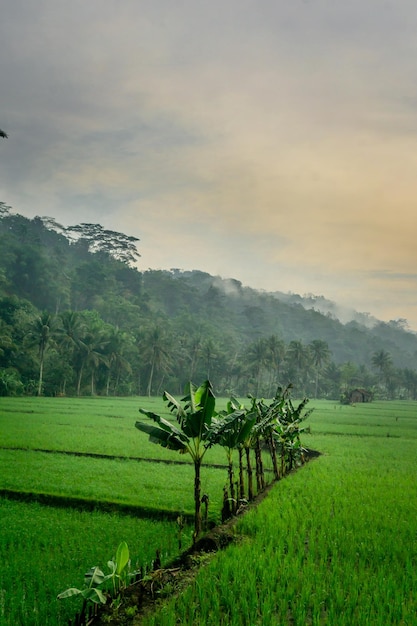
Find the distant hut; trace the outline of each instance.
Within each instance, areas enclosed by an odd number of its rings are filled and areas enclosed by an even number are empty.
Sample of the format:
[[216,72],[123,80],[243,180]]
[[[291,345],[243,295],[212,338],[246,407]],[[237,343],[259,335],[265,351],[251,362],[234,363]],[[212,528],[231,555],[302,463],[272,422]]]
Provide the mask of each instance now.
[[372,402],[373,398],[373,394],[371,391],[361,388],[355,388],[344,394],[344,398],[342,400],[343,403],[346,404],[363,403]]

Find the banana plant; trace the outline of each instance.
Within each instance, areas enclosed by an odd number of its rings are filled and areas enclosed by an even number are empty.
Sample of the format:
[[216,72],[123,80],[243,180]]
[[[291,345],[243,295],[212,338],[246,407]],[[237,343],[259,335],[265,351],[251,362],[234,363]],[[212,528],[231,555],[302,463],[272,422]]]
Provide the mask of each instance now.
[[298,461],[302,462],[305,450],[301,444],[300,433],[309,431],[309,427],[302,426],[301,423],[307,419],[314,409],[304,411],[309,400],[305,398],[295,407],[289,397],[288,397],[276,421],[274,432],[274,437],[281,452],[281,459],[282,463],[281,472],[285,473],[286,468],[292,469]]
[[96,566],[89,569],[84,576],[85,587],[82,590],[74,587],[69,588],[57,596],[57,600],[80,595],[84,601],[82,612],[84,612],[86,602],[90,601],[96,604],[105,604],[107,600],[105,593],[99,587],[103,584],[106,579],[106,577],[102,570],[97,566]]
[[126,542],[122,541],[119,545],[117,550],[115,559],[107,562],[110,572],[107,576],[98,566],[94,566],[87,571],[84,576],[84,581],[85,585],[83,589],[72,587],[59,594],[56,599],[62,599],[80,595],[84,600],[81,614],[85,613],[87,602],[91,602],[95,604],[106,604],[108,595],[103,589],[109,586],[108,581],[110,581],[111,586],[110,595],[115,599],[126,585],[127,573],[127,569],[129,562],[129,550]]
[[268,406],[263,400],[257,401],[257,406],[259,417],[257,427],[262,435],[268,447],[270,453],[274,474],[276,480],[280,479],[280,474],[278,465],[276,439],[275,434],[278,426],[281,427],[280,417],[287,414],[288,410],[287,406],[290,401],[289,396],[292,386],[290,383],[286,388],[278,387],[272,402]]
[[194,464],[194,500],[195,504],[194,525],[194,542],[201,532],[202,527],[201,510],[201,466],[206,450],[215,443],[215,432],[212,427],[212,422],[215,415],[215,398],[210,380],[206,380],[198,387],[189,382],[187,395],[179,401],[165,391],[163,397],[169,409],[176,417],[178,426],[174,424],[155,413],[142,408],[138,410],[153,421],[155,425],[137,421],[135,427],[149,435],[149,440],[166,448],[184,454],[190,454]]
[[265,481],[262,454],[262,449],[261,442],[263,434],[263,418],[260,406],[261,401],[259,401],[253,396],[249,394],[248,396],[252,403],[251,407],[248,414],[256,419],[253,428],[253,436],[251,439],[251,443],[253,447],[255,455],[255,465],[257,488],[258,493],[264,490],[265,486]]
[[226,410],[220,412],[214,422],[213,429],[215,433],[215,442],[222,446],[226,451],[228,466],[229,487],[232,506],[232,512],[235,513],[237,508],[237,499],[235,491],[233,460],[233,453],[237,448],[239,451],[239,498],[244,499],[243,470],[243,444],[247,439],[254,425],[256,419],[255,415],[249,416],[245,408],[233,397],[228,401]]

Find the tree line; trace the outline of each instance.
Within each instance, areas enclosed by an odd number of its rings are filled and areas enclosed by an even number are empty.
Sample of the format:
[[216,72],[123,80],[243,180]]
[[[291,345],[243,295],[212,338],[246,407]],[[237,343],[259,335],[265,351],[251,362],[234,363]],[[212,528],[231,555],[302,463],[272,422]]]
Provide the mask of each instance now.
[[411,369],[394,367],[390,354],[382,349],[372,355],[369,368],[351,363],[335,364],[327,343],[318,339],[306,344],[298,340],[287,343],[275,335],[252,341],[239,351],[231,351],[229,345],[222,345],[208,334],[189,333],[170,322],[148,322],[132,332],[104,321],[96,311],[66,311],[56,314],[38,311],[26,301],[11,296],[0,298],[0,395],[159,395],[167,386],[180,393],[187,381],[206,377],[214,381],[217,392],[224,395],[252,393],[259,397],[271,397],[278,385],[293,384],[297,395],[338,400],[342,393],[357,386],[376,391],[380,397],[417,399],[417,373]]
[[271,397],[278,385],[293,383],[295,395],[338,399],[348,388],[361,387],[373,390],[381,397],[417,398],[417,374],[413,366],[417,350],[417,337],[396,323],[380,324],[370,330],[355,322],[343,325],[336,319],[301,306],[284,303],[272,295],[246,288],[237,280],[224,280],[196,270],[190,272],[150,270],[139,272],[135,265],[139,257],[138,238],[107,230],[97,224],[80,224],[64,228],[52,218],[40,217],[29,219],[14,213],[4,203],[0,203],[0,394],[93,395],[159,395],[166,387],[181,393],[187,381],[210,379],[219,393],[226,395],[253,393],[256,397]]

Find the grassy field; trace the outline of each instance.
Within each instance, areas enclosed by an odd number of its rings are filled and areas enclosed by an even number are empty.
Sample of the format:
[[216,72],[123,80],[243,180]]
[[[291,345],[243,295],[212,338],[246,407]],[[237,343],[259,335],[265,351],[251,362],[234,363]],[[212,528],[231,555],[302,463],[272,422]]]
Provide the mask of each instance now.
[[[417,625],[417,498],[416,482],[417,405],[406,402],[343,406],[328,402],[312,402],[316,409],[310,417],[311,434],[304,434],[304,444],[324,454],[274,486],[268,498],[255,510],[240,520],[238,528],[244,539],[216,556],[199,574],[194,584],[179,598],[167,604],[159,614],[148,619],[146,625],[278,625]],[[192,468],[188,465],[170,465],[134,459],[187,460],[148,442],[147,437],[134,428],[140,405],[160,413],[165,408],[160,399],[71,399],[5,398],[0,400],[0,489],[29,494],[53,494],[68,504],[73,499],[138,507],[138,515],[47,506],[37,502],[0,501],[0,559],[0,626],[62,625],[73,615],[76,601],[56,602],[56,594],[69,586],[82,584],[83,573],[94,564],[105,564],[122,540],[128,541],[134,565],[149,563],[161,547],[166,563],[178,550],[176,522],[138,518],[142,511],[192,512]],[[203,467],[203,488],[210,493],[213,519],[218,515],[226,471]],[[225,463],[223,450],[214,450],[206,456],[210,463]],[[107,459],[63,453],[107,454]],[[188,528],[184,539],[189,541],[191,532]]]
[[202,625],[217,626],[327,625],[332,626],[411,626],[417,624],[417,493],[416,486],[417,406],[412,403],[376,403],[353,407],[341,407],[325,402],[315,402],[316,410],[310,418],[312,433],[304,438],[306,444],[323,452],[322,456],[274,486],[267,499],[239,522],[238,529],[245,539],[216,556],[181,597],[174,599],[155,615],[140,623],[146,626]]
[[[145,519],[115,513],[91,512],[45,506],[38,503],[22,503],[0,498],[0,557],[2,565],[0,569],[0,626],[55,626],[67,624],[81,605],[78,598],[62,601],[55,599],[58,593],[69,587],[82,587],[84,573],[92,566],[99,565],[107,572],[106,565],[108,560],[114,557],[119,543],[123,540],[127,541],[130,549],[133,569],[149,566],[156,555],[156,550],[162,548],[162,558],[165,563],[178,553],[177,526],[175,522]],[[190,530],[186,529],[184,543],[190,542]]]
[[[142,418],[137,409],[144,407],[170,417],[161,398],[95,398],[91,399],[43,398],[1,398],[0,403],[0,560],[8,566],[0,569],[0,626],[65,625],[80,605],[77,599],[57,603],[56,594],[70,586],[82,585],[84,572],[93,565],[107,563],[122,540],[127,541],[133,555],[132,562],[150,565],[158,549],[162,551],[163,563],[178,554],[178,527],[175,520],[178,515],[192,516],[194,511],[193,490],[194,470],[189,458],[166,450],[149,442],[148,437],[134,427],[135,421]],[[210,495],[209,518],[210,522],[219,522],[226,468],[207,466],[202,470],[202,492]],[[208,464],[225,465],[225,452],[220,449],[207,451],[206,459]],[[183,549],[191,543],[191,527],[186,526],[182,543]]]

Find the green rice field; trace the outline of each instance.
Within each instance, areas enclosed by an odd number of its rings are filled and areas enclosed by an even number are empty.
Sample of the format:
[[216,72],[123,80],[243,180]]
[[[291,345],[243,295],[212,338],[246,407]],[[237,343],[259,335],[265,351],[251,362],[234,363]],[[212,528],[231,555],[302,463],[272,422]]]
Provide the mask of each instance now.
[[[313,401],[315,410],[308,420],[312,432],[304,435],[303,444],[323,454],[275,485],[264,502],[240,519],[237,528],[243,539],[217,555],[199,573],[194,583],[179,597],[167,602],[159,612],[140,623],[158,625],[268,625],[396,626],[417,624],[417,404],[410,402],[378,402],[348,407],[325,401]],[[178,528],[174,516],[193,514],[193,469],[190,463],[170,465],[160,461],[190,461],[150,443],[145,435],[134,428],[139,406],[161,413],[165,407],[160,399],[126,398],[67,399],[63,398],[0,398],[0,561],[0,626],[66,625],[77,609],[77,598],[57,602],[56,595],[67,587],[82,585],[83,573],[93,565],[105,565],[123,539],[129,544],[133,569],[151,563],[159,548],[166,563],[178,553]],[[225,463],[223,449],[209,451],[202,471],[203,491],[210,494],[210,519],[218,521],[223,488],[226,472],[216,466]],[[184,529],[183,550],[191,539],[191,528]]]
[[417,405],[410,402],[383,402],[353,406],[340,406],[325,402],[315,402],[316,409],[310,419],[312,433],[304,437],[305,444],[323,452],[321,456],[274,486],[267,499],[240,521],[237,527],[244,540],[220,554],[205,568],[182,596],[170,602],[157,614],[141,622],[147,626],[195,625],[254,626],[290,625],[373,626],[409,626],[417,624]]

